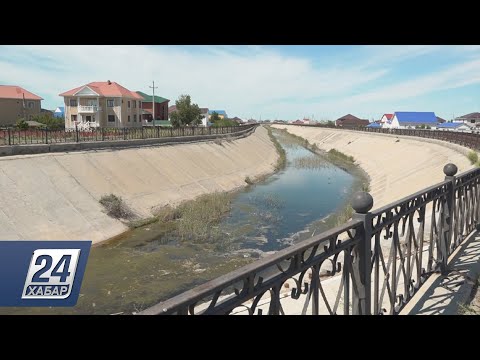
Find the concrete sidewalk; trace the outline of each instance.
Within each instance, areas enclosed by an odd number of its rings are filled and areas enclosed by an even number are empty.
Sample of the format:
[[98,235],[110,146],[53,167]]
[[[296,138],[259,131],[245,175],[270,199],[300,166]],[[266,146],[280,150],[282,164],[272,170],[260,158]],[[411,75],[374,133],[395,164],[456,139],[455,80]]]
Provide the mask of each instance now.
[[454,315],[458,314],[460,306],[468,303],[473,290],[480,273],[480,233],[477,231],[470,235],[462,245],[453,253],[449,259],[449,267],[451,270],[447,276],[443,277],[439,274],[433,274],[425,283],[419,291],[412,299],[402,311],[400,315]]

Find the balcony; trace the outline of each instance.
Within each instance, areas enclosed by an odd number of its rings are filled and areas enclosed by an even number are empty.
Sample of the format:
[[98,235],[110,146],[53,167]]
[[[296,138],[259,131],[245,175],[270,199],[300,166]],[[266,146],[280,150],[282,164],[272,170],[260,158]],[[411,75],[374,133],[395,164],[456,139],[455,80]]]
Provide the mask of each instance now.
[[100,111],[103,109],[100,107],[95,105],[91,106],[85,106],[79,105],[78,108],[78,112],[81,113],[95,113]]
[[99,127],[99,123],[97,122],[91,122],[86,121],[82,122],[76,122],[76,125],[77,129],[82,131],[89,130],[93,128],[97,128]]

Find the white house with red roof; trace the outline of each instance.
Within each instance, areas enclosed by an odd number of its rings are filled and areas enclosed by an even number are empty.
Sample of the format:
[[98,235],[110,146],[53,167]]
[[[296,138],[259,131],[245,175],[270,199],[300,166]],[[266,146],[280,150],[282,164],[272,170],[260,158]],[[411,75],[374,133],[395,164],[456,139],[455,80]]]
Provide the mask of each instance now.
[[142,96],[133,91],[129,90],[117,83],[109,80],[105,82],[92,82],[59,94],[64,97],[65,109],[65,128],[75,128],[76,124],[80,129],[99,127],[111,127],[115,128],[132,127],[142,127]]
[[0,126],[15,125],[18,119],[23,118],[29,121],[32,117],[41,113],[41,97],[19,86],[13,85],[0,85]]
[[385,114],[381,117],[380,122],[380,124],[382,127],[386,124],[390,124],[392,119],[394,115],[395,114]]
[[436,129],[437,124],[437,118],[434,112],[395,112],[391,120],[386,122],[387,123],[382,124],[382,128],[413,129],[419,128],[430,129]]

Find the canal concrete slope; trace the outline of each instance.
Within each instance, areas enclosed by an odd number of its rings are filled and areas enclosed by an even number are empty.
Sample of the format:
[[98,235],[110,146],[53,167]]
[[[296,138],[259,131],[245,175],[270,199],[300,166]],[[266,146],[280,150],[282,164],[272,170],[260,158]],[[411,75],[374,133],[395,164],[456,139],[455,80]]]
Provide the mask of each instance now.
[[448,163],[454,163],[458,168],[460,173],[473,167],[466,156],[470,149],[457,145],[437,140],[384,134],[360,132],[356,131],[282,125],[273,125],[273,127],[287,129],[288,132],[306,139],[311,143],[315,143],[320,149],[327,151],[334,149],[354,157],[356,162],[370,176],[370,192],[374,200],[374,209],[400,199],[422,189],[444,180],[443,166]]
[[70,240],[83,239],[98,242],[108,239],[127,230],[127,226],[121,222],[108,216],[98,200],[103,196],[112,193],[121,197],[142,218],[151,216],[154,209],[168,204],[175,205],[184,200],[192,199],[202,194],[220,191],[229,191],[246,185],[245,178],[262,176],[273,172],[279,156],[264,127],[258,127],[252,135],[240,139],[136,148],[80,152],[13,156],[0,159],[0,239],[5,240]]

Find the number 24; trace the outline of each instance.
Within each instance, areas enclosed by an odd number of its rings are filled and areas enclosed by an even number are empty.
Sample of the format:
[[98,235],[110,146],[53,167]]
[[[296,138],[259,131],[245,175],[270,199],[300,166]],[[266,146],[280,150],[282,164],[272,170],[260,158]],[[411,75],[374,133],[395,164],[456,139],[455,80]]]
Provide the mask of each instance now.
[[[68,267],[69,269],[71,259],[71,255],[63,255],[62,257],[55,266],[52,271],[51,276],[60,277],[60,282],[66,282],[68,276],[70,276],[70,272],[68,272]],[[41,275],[48,271],[51,267],[53,262],[51,255],[41,255],[36,258],[35,265],[41,265],[45,259],[45,265],[36,272],[32,278],[32,282],[49,282],[49,277],[41,277]],[[58,271],[62,265],[63,263],[63,269],[60,273]]]

